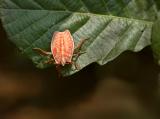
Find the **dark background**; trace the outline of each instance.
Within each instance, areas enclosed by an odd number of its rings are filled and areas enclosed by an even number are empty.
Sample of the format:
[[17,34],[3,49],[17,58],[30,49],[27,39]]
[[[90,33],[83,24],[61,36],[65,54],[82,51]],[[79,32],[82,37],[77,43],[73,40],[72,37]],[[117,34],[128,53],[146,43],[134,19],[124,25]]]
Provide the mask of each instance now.
[[160,67],[158,67],[153,59],[152,53],[149,46],[139,53],[133,53],[128,51],[122,54],[117,58],[113,61],[103,66],[100,66],[95,63],[85,68],[81,71],[70,77],[60,80],[55,77],[55,68],[53,67],[43,70],[37,69],[32,62],[20,53],[14,44],[13,44],[8,40],[5,32],[0,24],[0,96],[0,119],[159,119],[160,98],[160,94],[159,81],[158,76],[160,71]]

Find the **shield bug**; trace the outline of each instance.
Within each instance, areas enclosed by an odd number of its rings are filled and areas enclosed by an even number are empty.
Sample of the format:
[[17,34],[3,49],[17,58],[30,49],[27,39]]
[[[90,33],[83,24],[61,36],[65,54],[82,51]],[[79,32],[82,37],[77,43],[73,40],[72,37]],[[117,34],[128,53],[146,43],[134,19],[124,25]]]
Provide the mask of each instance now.
[[77,65],[74,60],[73,62],[73,58],[74,56],[77,61],[77,59],[80,55],[81,54],[85,52],[80,52],[80,50],[85,40],[86,39],[81,40],[79,44],[78,44],[76,48],[75,47],[73,38],[69,30],[65,30],[64,32],[54,32],[51,42],[51,52],[48,52],[43,50],[39,48],[34,48],[32,49],[36,51],[40,54],[44,56],[48,56],[48,60],[43,63],[54,64],[55,64],[58,71],[62,68],[60,67],[63,66],[66,64],[73,64],[77,70],[78,69],[79,69],[78,65]]

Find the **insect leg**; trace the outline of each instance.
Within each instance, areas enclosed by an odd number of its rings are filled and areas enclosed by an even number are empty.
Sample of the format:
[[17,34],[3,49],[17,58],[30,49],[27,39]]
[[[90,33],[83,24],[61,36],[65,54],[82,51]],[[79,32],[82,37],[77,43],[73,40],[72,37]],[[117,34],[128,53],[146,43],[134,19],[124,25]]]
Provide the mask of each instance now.
[[44,62],[44,64],[55,64],[55,62],[53,58],[49,57],[47,61]]
[[34,48],[32,49],[38,53],[43,56],[48,56],[53,54],[50,52],[45,51],[39,48]]
[[79,52],[79,51],[86,40],[87,39],[82,39],[79,43],[75,49],[75,53]]
[[57,77],[58,79],[62,79],[63,77],[61,73],[62,67],[61,65],[57,64],[56,65]]
[[74,60],[70,63],[74,65],[77,70],[81,69],[80,68],[80,67],[76,62],[79,56],[82,54],[87,53],[84,51],[80,51],[82,47],[82,46],[84,43],[88,38],[86,39],[82,39],[75,49],[73,55],[74,59],[73,57]]
[[34,48],[32,49],[38,53],[43,56],[47,56],[48,60],[43,62],[45,63],[43,64],[55,64],[55,62],[52,56],[52,53],[50,52],[45,51],[39,48]]
[[71,64],[74,65],[74,66],[76,70],[80,70],[80,67],[76,62],[72,61]]

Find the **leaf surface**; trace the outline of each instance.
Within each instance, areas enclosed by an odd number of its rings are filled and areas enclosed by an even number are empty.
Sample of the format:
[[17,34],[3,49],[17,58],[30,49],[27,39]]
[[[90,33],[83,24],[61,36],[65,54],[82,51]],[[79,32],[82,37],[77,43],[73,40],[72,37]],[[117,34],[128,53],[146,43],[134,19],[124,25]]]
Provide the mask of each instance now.
[[85,52],[76,61],[80,68],[79,70],[75,70],[74,66],[71,67],[69,66],[64,67],[62,71],[63,75],[70,75],[76,72],[90,64],[96,62],[101,65],[103,65],[112,60],[118,56],[124,51],[128,50],[136,52],[141,50],[146,46],[151,44],[152,27],[157,15],[156,3],[151,0],[23,0],[1,0],[1,19],[4,27],[11,41],[15,43],[18,48],[25,54],[40,68],[44,68],[49,66],[43,63],[46,59],[46,58],[39,55],[32,50],[33,48],[37,47],[46,50],[50,51],[50,44],[52,36],[55,31],[64,31],[65,29],[69,29],[73,36],[75,44],[76,46],[80,41],[82,39],[87,39],[83,45],[81,50]]

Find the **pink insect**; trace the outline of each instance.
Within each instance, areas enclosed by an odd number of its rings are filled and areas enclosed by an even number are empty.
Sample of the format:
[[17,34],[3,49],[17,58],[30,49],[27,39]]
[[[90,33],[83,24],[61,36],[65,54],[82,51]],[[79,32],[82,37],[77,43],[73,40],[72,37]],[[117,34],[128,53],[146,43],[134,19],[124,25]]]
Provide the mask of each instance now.
[[79,70],[79,66],[75,63],[75,61],[73,61],[73,57],[77,57],[76,58],[77,61],[77,58],[81,55],[79,54],[83,54],[85,52],[80,52],[82,45],[83,44],[85,40],[81,40],[79,44],[78,44],[76,48],[75,47],[73,38],[69,30],[65,30],[64,32],[55,32],[53,35],[51,42],[51,52],[48,52],[43,50],[39,48],[34,48],[32,49],[36,51],[40,54],[44,56],[48,56],[48,60],[43,63],[54,64],[56,65],[58,72],[60,69],[60,67],[65,65],[66,64],[73,64],[77,70],[78,68]]

